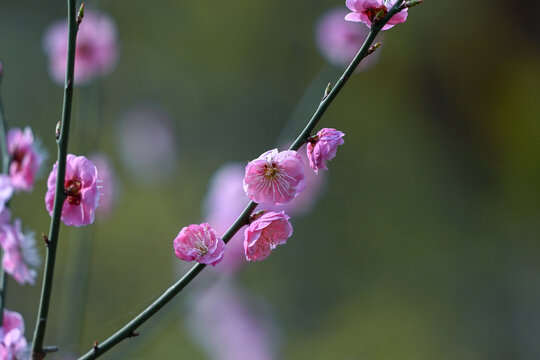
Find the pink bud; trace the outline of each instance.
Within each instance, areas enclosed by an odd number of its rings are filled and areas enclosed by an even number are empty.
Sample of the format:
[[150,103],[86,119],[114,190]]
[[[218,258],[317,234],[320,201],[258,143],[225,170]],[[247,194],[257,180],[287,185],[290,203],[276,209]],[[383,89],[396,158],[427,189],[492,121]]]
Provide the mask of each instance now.
[[337,150],[337,146],[341,145],[345,142],[342,138],[345,134],[335,129],[325,128],[318,132],[316,136],[307,144],[307,155],[310,162],[310,166],[317,174],[319,169],[327,170],[326,161],[333,159],[336,155]]
[[[397,0],[346,0],[346,5],[352,12],[346,15],[345,20],[356,22],[362,22],[371,28],[372,24],[385,16],[394,5]],[[381,30],[387,30],[399,23],[404,23],[408,17],[407,7],[393,16]]]

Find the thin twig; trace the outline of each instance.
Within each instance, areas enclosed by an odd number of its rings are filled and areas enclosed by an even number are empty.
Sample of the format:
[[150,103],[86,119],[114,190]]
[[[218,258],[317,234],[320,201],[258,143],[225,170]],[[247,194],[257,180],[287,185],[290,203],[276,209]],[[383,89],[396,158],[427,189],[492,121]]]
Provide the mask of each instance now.
[[[2,161],[2,174],[9,174],[9,167],[11,159],[8,151],[7,142],[7,123],[5,117],[0,92],[0,149]],[[7,288],[7,274],[4,269],[2,262],[0,262],[0,328],[3,323],[3,316],[5,304],[5,300]],[[3,67],[0,62],[0,84],[1,84],[3,73]]]

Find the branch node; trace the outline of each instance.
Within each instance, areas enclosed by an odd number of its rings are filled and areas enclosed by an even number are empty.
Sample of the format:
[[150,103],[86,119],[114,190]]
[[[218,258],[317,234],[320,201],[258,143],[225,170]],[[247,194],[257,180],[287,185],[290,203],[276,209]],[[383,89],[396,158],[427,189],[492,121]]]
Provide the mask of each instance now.
[[381,42],[377,42],[377,43],[371,46],[368,51],[368,55],[372,54],[374,52],[380,47],[382,46],[382,43]]
[[327,98],[330,93],[332,89],[332,84],[329,82],[326,87],[324,93],[322,100],[324,101]]
[[411,1],[407,1],[402,4],[399,9],[400,11],[406,9],[406,8],[410,8],[418,5],[423,3],[423,0],[409,0]]
[[93,345],[93,349],[94,351],[98,351],[99,350],[98,347],[98,342],[99,341],[95,340]]
[[136,337],[139,336],[139,333],[132,331],[131,332],[128,336],[128,338]]
[[42,238],[45,243],[48,248],[50,244],[50,242],[48,236],[43,233],[42,234]]
[[55,139],[58,141],[60,137],[61,129],[61,121],[58,121],[55,129]]

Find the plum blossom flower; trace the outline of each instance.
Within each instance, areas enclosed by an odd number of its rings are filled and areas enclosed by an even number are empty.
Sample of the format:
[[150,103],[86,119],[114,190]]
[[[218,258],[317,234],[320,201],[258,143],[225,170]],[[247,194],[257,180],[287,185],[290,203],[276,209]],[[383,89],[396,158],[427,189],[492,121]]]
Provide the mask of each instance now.
[[[106,76],[114,70],[118,59],[117,29],[113,18],[105,13],[87,9],[78,30],[76,47],[74,81],[75,85],[84,85],[99,77]],[[44,34],[43,47],[49,59],[49,71],[54,81],[59,84],[63,84],[65,77],[66,68],[68,33],[68,25],[66,20],[59,20],[50,25]]]
[[332,159],[336,156],[337,146],[341,145],[345,142],[342,138],[345,134],[335,129],[325,128],[319,131],[316,136],[313,137],[308,140],[307,149],[307,156],[309,160],[311,169],[312,168],[317,174],[319,169],[328,170],[325,162]]
[[219,237],[217,235],[214,229],[212,229],[208,223],[203,223],[199,225],[193,224],[186,227],[182,228],[178,235],[174,240],[173,244],[176,256],[181,259],[187,261],[196,261],[205,264],[214,265],[218,263],[222,260],[225,247],[224,241]]
[[275,247],[279,245],[285,244],[287,239],[292,235],[293,229],[289,221],[290,217],[285,214],[284,211],[278,213],[270,211],[264,214],[260,217],[252,222],[244,232],[244,250],[247,261],[261,261],[267,258]]
[[19,313],[7,310],[4,310],[3,317],[3,322],[0,328],[0,359],[5,360],[21,360],[26,358],[27,346],[27,342],[24,336],[24,321],[22,317]]
[[[317,23],[315,31],[316,42],[322,56],[330,63],[334,65],[344,67],[349,65],[363,44],[369,33],[368,28],[343,20],[347,12],[343,8],[339,7],[331,9],[323,14]],[[372,66],[377,60],[380,51],[378,51],[363,60],[355,71],[362,71]]]
[[24,234],[21,229],[21,223],[20,219],[16,219],[12,225],[5,223],[0,227],[0,245],[3,250],[3,254],[2,263],[5,271],[13,277],[19,284],[29,283],[33,285],[37,274],[33,268],[39,267],[40,261],[36,245],[34,234],[31,232]]
[[244,190],[251,200],[258,203],[265,204],[281,205],[290,201],[302,191],[305,187],[304,168],[302,158],[298,155],[296,151],[288,150],[280,152],[275,148],[264,153],[256,159],[248,163],[245,170],[245,175],[243,183]]
[[[64,185],[67,197],[63,204],[61,219],[66,225],[77,227],[90,224],[94,221],[95,211],[99,203],[98,178],[98,171],[95,165],[84,156],[76,156],[68,153],[67,157],[65,179]],[[45,198],[46,208],[52,217],[57,175],[58,161],[54,165],[47,182],[48,188]]]
[[222,278],[210,286],[199,289],[189,297],[190,310],[187,319],[187,326],[188,332],[212,360],[274,360],[278,359],[280,343],[278,328],[266,303],[260,299],[246,292],[233,282],[231,278]]
[[100,200],[99,205],[96,210],[96,216],[101,220],[109,217],[117,203],[119,190],[117,178],[109,158],[104,154],[93,154],[89,159],[96,167],[98,171],[100,182]]
[[33,187],[36,176],[45,158],[45,153],[41,150],[39,145],[34,138],[32,131],[30,127],[26,127],[24,130],[17,128],[10,129],[7,135],[7,144],[8,150],[11,160],[9,170],[9,174],[13,188],[16,190],[30,191]]
[[[346,5],[352,12],[346,15],[345,20],[356,22],[362,22],[371,28],[373,22],[378,14],[382,12],[383,18],[393,6],[397,0],[346,0]],[[408,14],[408,9],[406,8],[394,15],[382,29],[383,30],[387,30],[399,23],[403,23],[406,21]]]

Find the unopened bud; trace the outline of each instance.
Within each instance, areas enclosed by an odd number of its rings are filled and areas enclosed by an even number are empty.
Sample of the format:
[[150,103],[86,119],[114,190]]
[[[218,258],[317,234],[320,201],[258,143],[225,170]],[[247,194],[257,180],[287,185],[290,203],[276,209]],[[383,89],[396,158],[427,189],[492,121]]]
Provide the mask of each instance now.
[[405,2],[400,6],[400,10],[402,10],[406,8],[410,8],[420,4],[423,3],[423,0],[410,0]]
[[377,42],[377,43],[371,46],[368,51],[368,55],[372,54],[374,52],[380,47],[382,46],[382,43],[381,42]]
[[61,128],[61,121],[58,121],[58,122],[55,129],[55,136],[56,140],[58,140],[60,136]]
[[327,98],[330,93],[332,89],[332,84],[329,82],[325,89],[323,97],[323,100]]
[[80,7],[78,13],[76,21],[77,25],[80,25],[84,16],[84,12],[85,8],[84,2],[83,2]]

